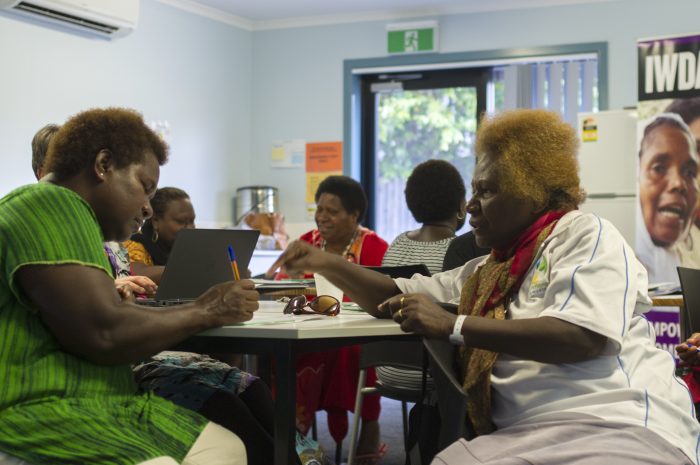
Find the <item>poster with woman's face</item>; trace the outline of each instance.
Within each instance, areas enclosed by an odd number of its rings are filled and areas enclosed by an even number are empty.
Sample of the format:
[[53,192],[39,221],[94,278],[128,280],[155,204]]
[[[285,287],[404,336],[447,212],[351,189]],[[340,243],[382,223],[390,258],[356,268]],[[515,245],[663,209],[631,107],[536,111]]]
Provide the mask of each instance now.
[[649,271],[649,283],[679,283],[676,267],[683,266],[700,268],[700,225],[699,214],[700,187],[698,181],[698,142],[700,138],[700,78],[698,54],[700,50],[700,36],[695,36],[639,42],[639,85],[638,170],[639,184],[635,253]]

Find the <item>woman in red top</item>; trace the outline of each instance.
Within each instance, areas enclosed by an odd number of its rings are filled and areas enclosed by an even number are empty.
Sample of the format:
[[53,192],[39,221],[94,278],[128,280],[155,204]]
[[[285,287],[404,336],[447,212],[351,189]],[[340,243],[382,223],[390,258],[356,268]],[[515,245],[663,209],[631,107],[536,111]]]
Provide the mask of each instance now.
[[[359,225],[367,209],[367,201],[362,185],[347,176],[331,176],[322,181],[315,195],[317,207],[315,218],[317,228],[302,235],[301,240],[328,252],[344,256],[348,261],[362,265],[379,266],[388,247],[387,243],[372,231]],[[352,411],[354,407],[359,366],[359,345],[318,353],[303,353],[297,360],[297,425],[304,435],[312,424],[316,410],[326,410],[328,415],[329,432],[336,442],[341,442],[348,432],[347,411]],[[367,395],[364,401],[362,412],[362,427],[357,448],[357,455],[370,457],[379,450],[379,430],[378,419],[380,411],[379,395]],[[367,374],[367,386],[373,386],[376,378],[373,368]]]

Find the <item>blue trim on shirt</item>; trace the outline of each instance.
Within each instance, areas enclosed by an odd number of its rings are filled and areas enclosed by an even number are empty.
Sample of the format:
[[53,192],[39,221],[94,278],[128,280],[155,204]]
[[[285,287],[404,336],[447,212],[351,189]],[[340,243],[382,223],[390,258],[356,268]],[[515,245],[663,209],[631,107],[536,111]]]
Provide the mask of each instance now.
[[563,304],[561,306],[559,310],[561,312],[568,303],[574,292],[575,284],[574,286],[574,281],[575,275],[578,270],[582,265],[577,265],[579,266],[576,266],[573,272],[571,277],[570,292]]
[[649,403],[648,390],[646,389],[644,390],[645,394],[645,405],[646,405],[645,410],[645,414],[644,427],[648,427],[649,406]]
[[[582,265],[578,265],[574,270],[571,277],[570,293],[569,294],[559,309],[560,313],[565,307],[568,303],[574,293],[575,289],[574,281],[575,275],[578,270]],[[599,230],[595,245],[588,261],[588,263],[591,263],[597,251],[598,246],[602,232],[602,221],[598,216],[594,215],[598,219],[599,225]]]
[[599,230],[595,245],[592,253],[588,263],[591,263],[594,257],[598,247],[602,233],[602,222],[600,218],[596,215],[593,215],[597,218],[599,225]]
[[627,380],[628,387],[632,388],[631,387],[631,385],[629,377],[624,368],[621,357],[619,355],[616,357],[621,370],[625,376]]

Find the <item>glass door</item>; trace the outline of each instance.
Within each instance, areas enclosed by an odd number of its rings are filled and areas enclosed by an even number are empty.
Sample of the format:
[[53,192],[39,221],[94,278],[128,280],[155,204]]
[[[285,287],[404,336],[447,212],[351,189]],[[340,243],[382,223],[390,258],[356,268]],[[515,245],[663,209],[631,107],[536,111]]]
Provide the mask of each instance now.
[[383,74],[368,76],[363,80],[363,153],[362,182],[368,194],[370,206],[366,223],[390,243],[399,233],[419,227],[406,207],[404,193],[406,180],[416,165],[428,159],[440,159],[452,163],[462,175],[469,192],[474,162],[473,146],[479,116],[486,110],[486,98],[490,69],[468,69],[435,71],[406,74]]

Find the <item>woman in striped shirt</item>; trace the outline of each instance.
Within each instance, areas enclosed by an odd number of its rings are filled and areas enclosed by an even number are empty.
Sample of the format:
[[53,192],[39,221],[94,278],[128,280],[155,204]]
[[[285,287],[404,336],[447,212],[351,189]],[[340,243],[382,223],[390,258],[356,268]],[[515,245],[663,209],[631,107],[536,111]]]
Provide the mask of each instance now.
[[455,235],[455,231],[460,229],[465,223],[466,195],[465,186],[461,175],[453,165],[443,160],[429,160],[416,166],[407,181],[405,191],[406,203],[416,221],[422,224],[420,228],[402,233],[394,240],[383,258],[382,266],[393,266],[424,263],[432,275],[442,271],[443,258],[448,247]]

